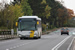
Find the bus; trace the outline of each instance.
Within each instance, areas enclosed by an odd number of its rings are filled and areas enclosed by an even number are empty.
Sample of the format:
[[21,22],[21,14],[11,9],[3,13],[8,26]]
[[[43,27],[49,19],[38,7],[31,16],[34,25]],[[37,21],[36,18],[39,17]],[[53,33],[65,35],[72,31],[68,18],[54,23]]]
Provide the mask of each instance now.
[[41,18],[40,18],[37,16],[21,16],[23,17],[19,17],[18,20],[17,24],[15,24],[19,26],[18,27],[17,33],[20,39],[27,38],[41,38],[42,32],[41,22]]

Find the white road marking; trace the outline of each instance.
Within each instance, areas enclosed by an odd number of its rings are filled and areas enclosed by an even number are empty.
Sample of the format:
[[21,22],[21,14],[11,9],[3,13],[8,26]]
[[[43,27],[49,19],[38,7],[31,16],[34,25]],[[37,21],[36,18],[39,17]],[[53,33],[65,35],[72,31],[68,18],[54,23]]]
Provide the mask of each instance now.
[[70,38],[72,36],[69,36],[67,37],[59,43],[54,47],[53,46],[52,50],[58,50],[59,47],[66,42],[66,40]]
[[59,49],[62,45],[63,44],[72,36],[67,37],[64,41],[63,39],[63,43],[62,41],[61,44],[55,49],[58,50],[58,47]]
[[75,37],[74,37],[71,42],[67,49],[68,50],[70,50],[70,46],[71,47],[73,42],[75,38]]
[[[33,41],[26,43],[15,46],[8,48],[8,50],[14,49],[22,46],[28,44],[38,41],[38,40],[34,41]],[[7,49],[6,48],[6,50],[7,50]]]
[[5,49],[8,50],[10,49]]
[[50,38],[52,36],[45,36],[47,37],[42,37],[45,38]]

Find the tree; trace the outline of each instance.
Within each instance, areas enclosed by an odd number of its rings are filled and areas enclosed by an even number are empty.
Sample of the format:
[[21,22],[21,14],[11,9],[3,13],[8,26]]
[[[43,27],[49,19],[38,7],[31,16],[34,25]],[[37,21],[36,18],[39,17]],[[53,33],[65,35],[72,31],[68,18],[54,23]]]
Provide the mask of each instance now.
[[7,27],[8,24],[10,26],[8,27],[12,29],[14,25],[15,27],[15,23],[18,19],[18,17],[20,17],[24,15],[24,13],[22,11],[21,5],[17,5],[17,3],[15,6],[11,5],[5,6],[6,8],[0,12],[0,22],[1,20],[0,24],[1,28],[3,25],[3,27]]
[[33,12],[28,2],[28,0],[23,0],[21,1],[22,13],[23,11],[25,16],[30,15],[32,15]]
[[14,24],[15,26],[15,22],[19,19],[17,18],[20,17],[24,15],[24,13],[22,11],[21,5],[17,5],[17,3],[15,6],[11,5],[8,7],[9,12],[10,11],[9,15],[9,19],[7,20],[10,20],[11,27],[12,29]]
[[46,6],[43,13],[42,12],[42,16],[46,18],[47,20],[50,16],[50,14],[51,6],[50,8],[47,4]]
[[67,9],[67,11],[69,15],[69,19],[72,19],[70,18],[74,17],[74,13],[73,10],[69,9]]

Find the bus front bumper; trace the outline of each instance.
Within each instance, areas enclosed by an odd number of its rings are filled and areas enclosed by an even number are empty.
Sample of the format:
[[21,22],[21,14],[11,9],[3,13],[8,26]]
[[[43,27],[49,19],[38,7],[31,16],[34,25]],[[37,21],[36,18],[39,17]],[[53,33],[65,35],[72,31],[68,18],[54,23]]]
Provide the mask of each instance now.
[[30,37],[30,35],[19,35],[20,38],[31,38],[38,37],[38,35],[34,35],[33,37]]

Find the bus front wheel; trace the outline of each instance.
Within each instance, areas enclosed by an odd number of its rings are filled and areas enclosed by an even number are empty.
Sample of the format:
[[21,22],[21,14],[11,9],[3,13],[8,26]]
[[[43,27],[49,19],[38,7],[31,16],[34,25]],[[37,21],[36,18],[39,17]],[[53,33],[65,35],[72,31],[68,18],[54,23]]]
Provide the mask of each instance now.
[[37,37],[40,39],[41,37],[42,36]]
[[20,41],[21,40],[24,38],[20,37]]

